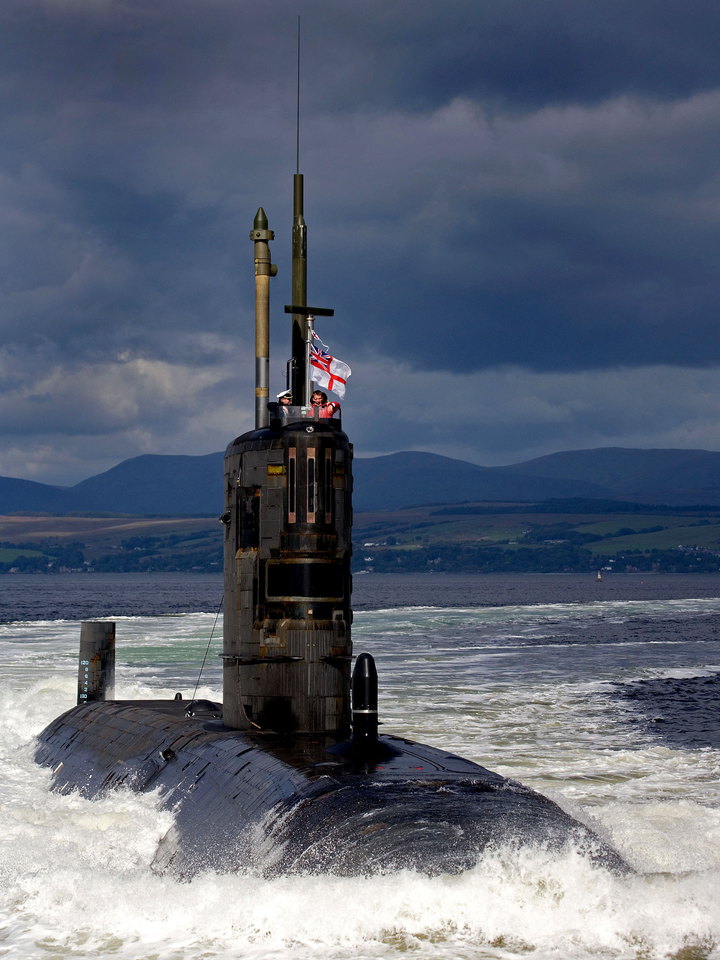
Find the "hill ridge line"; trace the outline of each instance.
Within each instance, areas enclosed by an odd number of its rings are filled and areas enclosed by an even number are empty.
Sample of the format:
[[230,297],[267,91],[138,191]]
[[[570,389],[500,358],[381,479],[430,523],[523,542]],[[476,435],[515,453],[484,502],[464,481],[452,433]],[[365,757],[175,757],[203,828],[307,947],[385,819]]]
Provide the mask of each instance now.
[[[355,511],[388,510],[425,503],[449,504],[467,502],[537,502],[549,499],[631,500],[638,503],[679,505],[720,505],[720,452],[699,449],[602,447],[558,452],[514,464],[489,467],[427,451],[398,451],[377,457],[355,457]],[[176,454],[142,454],[128,459],[99,474],[87,478],[68,488],[20,478],[0,477],[0,514],[25,511],[56,514],[100,512],[142,515],[211,515],[222,512],[223,451],[202,455]]]

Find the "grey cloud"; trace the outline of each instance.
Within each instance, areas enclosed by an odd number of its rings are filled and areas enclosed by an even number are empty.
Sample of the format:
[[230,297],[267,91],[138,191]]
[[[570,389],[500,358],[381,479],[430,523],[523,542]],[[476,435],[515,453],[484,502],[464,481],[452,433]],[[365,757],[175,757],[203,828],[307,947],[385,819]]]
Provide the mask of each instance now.
[[[534,373],[513,366],[449,377],[442,374],[414,371],[406,366],[380,361],[359,365],[353,370],[355,401],[347,406],[344,421],[363,456],[392,451],[394,438],[402,436],[407,448],[443,453],[486,465],[509,464],[559,450],[611,446],[661,447],[718,449],[720,445],[720,370],[700,371],[690,368],[660,366],[575,373]],[[379,403],[385,412],[381,418],[372,415]]]
[[[359,370],[375,355],[410,372],[402,382],[413,395],[447,373],[488,377],[510,365],[529,376],[588,377],[572,382],[579,397],[616,368],[720,365],[718,304],[720,69],[715,44],[720,8],[710,2],[537,0],[425,0],[344,4],[329,0],[266,3],[222,0],[150,0],[123,2],[7,0],[0,14],[3,142],[0,146],[0,208],[5,234],[0,271],[0,326],[6,361],[0,371],[0,422],[8,451],[0,472],[39,471],[62,443],[97,464],[145,450],[202,453],[223,446],[222,431],[239,432],[252,365],[247,352],[252,326],[252,254],[248,233],[257,205],[264,205],[277,236],[272,252],[281,269],[272,289],[274,368],[279,390],[288,337],[282,304],[289,301],[290,176],[294,167],[295,14],[303,14],[302,166],[306,174],[310,300],[336,308],[336,318],[321,329],[337,353]],[[476,457],[517,459],[531,448],[627,441],[683,445],[673,429],[718,441],[673,395],[661,425],[615,418],[613,429],[546,398],[528,402],[516,419],[483,425]],[[357,417],[364,385],[355,378],[348,399],[348,419],[367,449],[429,444],[453,450],[463,435],[396,398],[405,412],[375,441]],[[174,378],[173,390],[160,393],[134,372],[143,363]],[[81,388],[81,372],[103,370],[116,393],[92,375]],[[553,409],[536,436],[534,410]],[[623,397],[633,405],[631,380],[623,381]],[[65,475],[83,469],[70,457]]]
[[[647,51],[704,62],[703,6],[633,5],[633,13],[597,4],[511,2],[502,4],[426,3],[351,8],[319,2],[299,6],[309,19],[303,147],[308,174],[308,214],[316,289],[353,318],[361,307],[364,321],[342,341],[357,351],[360,335],[422,366],[454,366],[461,339],[463,369],[512,361],[547,369],[677,360],[687,364],[717,362],[720,346],[713,322],[718,292],[713,250],[717,244],[715,155],[720,128],[715,93],[683,100],[688,82],[666,91],[637,87],[614,69],[617,51],[636,43],[640,26]],[[28,76],[28,89],[14,88],[26,111],[15,112],[5,152],[9,190],[29,178],[20,212],[27,218],[7,259],[9,336],[27,344],[49,336],[71,354],[100,360],[107,348],[180,359],[178,331],[203,328],[228,334],[250,320],[247,226],[258,200],[273,208],[281,281],[288,287],[287,228],[292,145],[294,5],[277,4],[271,25],[259,4],[156,2],[148,4],[29,4],[16,16],[12,76]],[[505,89],[506,111],[462,69],[451,84],[438,82],[434,105],[414,108],[402,90],[423,86],[420,72],[443,78],[442,63],[487,62],[477,44],[517,45],[502,62],[518,63],[539,82],[549,75],[537,62],[552,37],[555,52],[573,49],[584,70],[603,69],[614,78],[602,101],[585,96],[582,85],[566,89],[561,105],[516,109],[512,84]],[[381,104],[359,77],[364,65],[386,94]],[[442,317],[447,340],[432,344],[437,317]],[[355,97],[351,110],[332,100],[344,90]],[[524,44],[534,44],[535,58],[526,56]],[[409,336],[403,316],[413,317]]]
[[[373,297],[364,299],[362,333],[370,326],[385,350],[423,366],[470,369],[514,360],[542,370],[666,362],[705,365],[719,361],[720,343],[714,318],[719,291],[715,258],[720,226],[714,146],[718,136],[720,97],[714,93],[669,106],[624,99],[596,107],[551,109],[529,116],[490,121],[473,103],[456,104],[455,113],[467,116],[464,125],[450,110],[398,122],[393,157],[402,154],[401,140],[415,176],[414,191],[404,184],[406,207],[390,206],[390,216],[361,219],[365,194],[373,198],[373,184],[346,181],[350,224],[360,223],[343,263],[344,246],[334,246],[330,294],[351,311],[366,291],[344,290],[340,281],[354,265],[358,273],[372,278]],[[400,170],[383,158],[378,165],[382,182],[399,180]],[[371,119],[355,135],[355,144],[368,141],[379,150]],[[446,142],[440,178],[432,164]],[[643,165],[652,169],[648,182],[638,186]],[[359,349],[358,337],[348,336],[349,349]]]
[[141,105],[149,95],[167,107],[182,101],[190,91],[206,89],[220,74],[226,82],[265,79],[279,91],[291,82],[296,14],[303,15],[307,95],[317,105],[353,109],[359,104],[429,110],[459,94],[534,108],[551,102],[599,102],[622,92],[672,98],[715,87],[720,77],[715,45],[720,13],[713,0],[679,4],[671,0],[526,0],[483,2],[475,0],[396,0],[391,4],[377,0],[356,4],[339,4],[334,0],[274,0],[271,16],[265,3],[224,0],[161,0],[112,3],[18,0],[4,4],[4,22],[15,38],[6,61],[21,73],[25,51],[31,47],[37,55],[37,71],[24,83],[28,96],[44,97],[46,85],[54,88],[58,98],[79,97],[90,81],[92,94]]
[[[720,371],[664,366],[571,373],[537,373],[510,366],[449,377],[441,372],[425,372],[379,357],[367,362],[355,362],[343,408],[344,425],[360,456],[377,455],[401,449],[427,450],[487,465],[509,464],[563,449],[615,446],[720,449]],[[237,369],[231,366],[194,371],[182,367],[138,365],[125,373],[120,369],[77,370],[75,376],[58,382],[61,389],[49,404],[41,404],[42,417],[31,418],[13,396],[0,403],[0,474],[25,476],[69,485],[142,452],[203,454],[217,450],[252,425],[251,357]],[[272,378],[279,381],[280,369],[277,364]]]
[[[596,103],[623,93],[671,99],[714,88],[720,76],[713,39],[720,24],[720,10],[709,0],[680,5],[668,0],[638,0],[630,5],[622,0],[546,0],[508,0],[480,3],[470,0],[443,3],[402,0],[391,5],[369,4],[353,6],[352,12],[324,9],[325,39],[344,40],[350,33],[356,44],[347,43],[346,55],[367,56],[365,83],[359,69],[355,89],[370,102],[388,106],[390,102],[412,109],[429,110],[459,94],[489,101],[499,109],[533,109],[545,105],[571,102]],[[344,90],[343,107],[352,109],[354,101],[349,87]]]
[[[229,439],[252,427],[252,353],[244,350],[234,362],[189,365],[142,359],[90,364],[82,363],[44,368],[10,386],[6,381],[0,395],[0,475],[41,478],[50,472],[56,479],[50,482],[70,484],[141,452],[174,453],[179,449],[189,453],[204,453],[224,448]],[[17,357],[0,356],[0,368]]]

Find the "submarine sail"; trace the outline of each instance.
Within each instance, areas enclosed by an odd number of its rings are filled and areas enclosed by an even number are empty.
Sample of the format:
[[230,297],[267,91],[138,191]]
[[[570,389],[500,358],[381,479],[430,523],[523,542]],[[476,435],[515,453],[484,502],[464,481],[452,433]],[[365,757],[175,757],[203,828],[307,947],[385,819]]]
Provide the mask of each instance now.
[[38,737],[36,761],[53,769],[51,789],[95,798],[121,786],[138,792],[157,791],[159,806],[174,811],[174,824],[159,844],[153,868],[188,878],[201,870],[254,870],[266,875],[314,871],[361,876],[397,869],[413,869],[431,874],[472,868],[488,845],[540,843],[558,849],[577,843],[592,859],[620,871],[628,868],[618,853],[552,801],[471,761],[434,748],[378,732],[378,678],[373,658],[362,653],[351,671],[352,445],[344,432],[339,410],[310,405],[308,346],[315,318],[333,311],[306,306],[307,228],[304,219],[301,175],[294,181],[293,260],[291,350],[289,377],[290,404],[269,403],[269,289],[275,271],[268,248],[274,237],[261,206],[249,237],[254,243],[256,292],[256,351],[255,428],[233,440],[226,450],[224,480],[224,577],[223,702],[85,700],[53,721]]

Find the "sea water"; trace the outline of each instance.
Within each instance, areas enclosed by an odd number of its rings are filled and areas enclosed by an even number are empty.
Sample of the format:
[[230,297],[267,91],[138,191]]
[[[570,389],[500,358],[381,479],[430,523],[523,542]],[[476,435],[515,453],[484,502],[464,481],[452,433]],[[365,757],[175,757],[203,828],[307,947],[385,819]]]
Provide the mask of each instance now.
[[574,851],[559,855],[537,848],[494,848],[464,875],[429,878],[408,872],[365,879],[308,876],[265,880],[253,875],[202,874],[188,884],[149,870],[156,845],[172,823],[172,812],[158,810],[157,796],[116,791],[96,802],[49,792],[49,772],[33,764],[33,738],[50,720],[76,702],[78,619],[102,616],[117,619],[117,697],[192,696],[220,699],[221,581],[211,576],[126,577],[2,577],[0,640],[0,954],[20,958],[273,958],[384,958],[405,955],[436,958],[661,958],[720,957],[720,723],[717,710],[720,669],[720,577],[611,577],[601,584],[577,576],[533,577],[367,576],[356,578],[354,648],[377,657],[382,729],[451,750],[543,792],[606,836],[637,871],[623,878],[591,865]]

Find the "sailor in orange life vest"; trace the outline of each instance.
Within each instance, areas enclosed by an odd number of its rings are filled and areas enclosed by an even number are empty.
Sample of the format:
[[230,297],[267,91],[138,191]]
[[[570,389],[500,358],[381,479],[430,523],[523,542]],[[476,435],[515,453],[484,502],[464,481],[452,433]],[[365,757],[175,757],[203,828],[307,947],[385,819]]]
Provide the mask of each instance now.
[[331,418],[340,408],[340,404],[333,402],[328,402],[327,394],[321,391],[313,391],[311,398],[311,403],[314,408],[319,408],[318,413],[318,417]]

